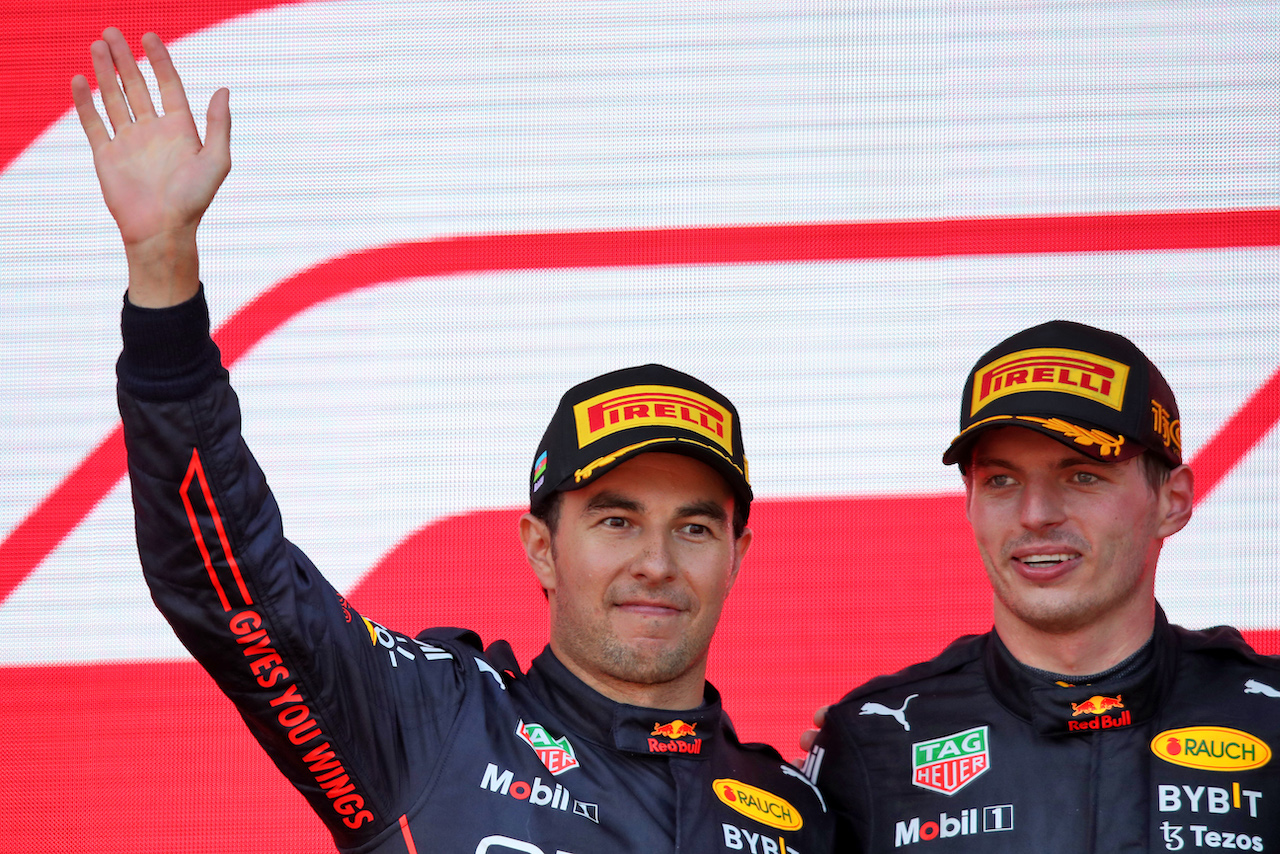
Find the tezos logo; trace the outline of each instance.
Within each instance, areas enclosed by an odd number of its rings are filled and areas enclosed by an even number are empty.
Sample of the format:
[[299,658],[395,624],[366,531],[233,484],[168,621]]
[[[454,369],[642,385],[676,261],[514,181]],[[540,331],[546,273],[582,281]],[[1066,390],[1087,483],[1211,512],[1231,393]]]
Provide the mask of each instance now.
[[982,726],[938,738],[912,744],[913,783],[917,786],[950,795],[965,787],[990,767],[990,758],[988,746],[988,726]]

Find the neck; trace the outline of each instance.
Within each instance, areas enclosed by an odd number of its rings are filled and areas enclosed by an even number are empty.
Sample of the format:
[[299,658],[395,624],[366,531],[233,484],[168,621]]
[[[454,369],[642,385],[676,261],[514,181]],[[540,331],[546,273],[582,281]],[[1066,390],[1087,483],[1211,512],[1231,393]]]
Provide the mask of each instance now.
[[552,639],[550,645],[552,651],[563,665],[580,680],[598,693],[615,702],[642,707],[674,711],[694,709],[702,705],[704,697],[706,662],[705,656],[686,672],[672,680],[658,683],[647,683],[626,681],[582,666]]
[[995,629],[1000,638],[1015,659],[1028,666],[1055,673],[1080,676],[1100,673],[1123,661],[1141,648],[1150,637],[1154,628],[1154,602],[1137,618],[1133,615],[1122,615],[1110,620],[1067,631],[1050,631],[1025,622],[1006,610],[997,599],[995,610]]

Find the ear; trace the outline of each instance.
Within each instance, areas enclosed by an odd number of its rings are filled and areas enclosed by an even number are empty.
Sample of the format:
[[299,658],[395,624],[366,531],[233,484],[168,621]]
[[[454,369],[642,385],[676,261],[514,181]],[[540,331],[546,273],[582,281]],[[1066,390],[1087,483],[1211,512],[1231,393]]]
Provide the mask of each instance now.
[[1179,531],[1188,523],[1191,517],[1194,503],[1194,480],[1192,470],[1185,464],[1174,469],[1159,490],[1159,497],[1162,514],[1156,534],[1162,539]]
[[749,528],[744,528],[742,535],[735,541],[734,548],[734,555],[733,564],[726,589],[726,595],[730,592],[738,576],[742,561],[746,554],[753,540],[753,531]]
[[965,512],[966,518],[972,526],[972,509],[973,487],[973,480],[971,475],[966,472],[962,472],[962,480],[964,485],[965,495]]
[[519,534],[525,550],[527,561],[545,592],[556,588],[556,571],[552,541],[552,533],[545,522],[529,513],[524,513],[519,522]]

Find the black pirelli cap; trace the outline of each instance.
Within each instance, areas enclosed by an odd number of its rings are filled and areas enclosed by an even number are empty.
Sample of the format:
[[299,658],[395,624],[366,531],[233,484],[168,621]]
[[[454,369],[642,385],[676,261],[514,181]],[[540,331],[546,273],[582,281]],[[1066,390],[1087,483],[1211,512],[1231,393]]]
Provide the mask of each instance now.
[[1120,335],[1070,321],[1053,321],[1018,332],[986,353],[969,374],[961,404],[960,431],[943,455],[944,464],[965,463],[971,445],[984,430],[1014,425],[1035,430],[1100,461],[1119,462],[1148,450],[1173,468],[1182,463],[1180,418],[1175,397],[1158,369],[1131,341]]
[[746,516],[752,497],[737,410],[727,398],[697,378],[661,365],[651,364],[613,371],[576,385],[563,395],[539,445],[530,474],[530,507],[536,511],[556,492],[580,488],[629,459],[643,453],[658,451],[681,454],[700,460],[719,472],[731,487]]

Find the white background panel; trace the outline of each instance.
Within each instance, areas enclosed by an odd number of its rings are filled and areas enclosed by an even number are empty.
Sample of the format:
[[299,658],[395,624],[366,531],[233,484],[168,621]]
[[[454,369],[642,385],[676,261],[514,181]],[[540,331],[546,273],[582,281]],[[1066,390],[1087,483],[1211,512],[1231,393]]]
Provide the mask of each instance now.
[[[336,256],[385,244],[459,234],[1276,207],[1280,194],[1276,151],[1280,14],[1273,3],[1084,3],[824,4],[506,4],[347,3],[293,4],[227,22],[172,44],[198,114],[216,86],[232,88],[234,169],[203,228],[203,263],[215,324],[282,279]],[[571,383],[614,366],[657,360],[700,374],[728,392],[743,410],[754,481],[762,498],[955,492],[958,478],[937,461],[954,428],[957,394],[972,360],[1010,331],[1058,316],[1128,333],[1163,367],[1181,402],[1191,456],[1280,364],[1279,257],[1275,248],[477,274],[375,287],[314,308],[264,340],[232,371],[249,416],[248,435],[284,505],[288,530],[344,590],[407,534],[444,513],[520,504],[530,455],[558,394]],[[115,425],[113,367],[124,262],[75,118],[68,112],[0,175],[0,422],[8,452],[0,454],[0,537],[8,534]],[[127,498],[120,485],[0,607],[0,661],[9,663],[179,656],[137,576]],[[1196,626],[1222,620],[1277,629],[1277,436],[1274,428],[1210,496],[1165,554],[1160,594],[1174,616]],[[94,633],[94,645],[29,643],[39,627],[76,625]]]

